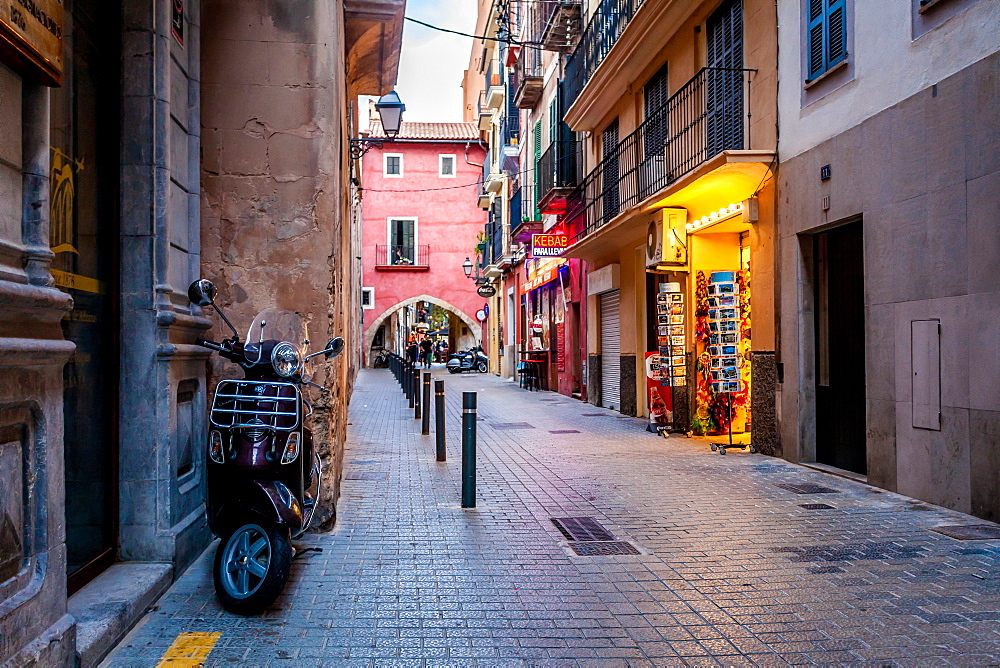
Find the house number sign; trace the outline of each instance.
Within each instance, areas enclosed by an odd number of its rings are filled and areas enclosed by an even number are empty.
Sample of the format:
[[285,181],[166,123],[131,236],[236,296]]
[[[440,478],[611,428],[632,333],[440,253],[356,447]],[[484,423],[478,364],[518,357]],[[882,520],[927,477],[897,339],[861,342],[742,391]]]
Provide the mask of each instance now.
[[61,85],[63,65],[63,41],[64,9],[62,0],[0,0],[0,49],[5,61],[24,74],[38,78],[48,85]]

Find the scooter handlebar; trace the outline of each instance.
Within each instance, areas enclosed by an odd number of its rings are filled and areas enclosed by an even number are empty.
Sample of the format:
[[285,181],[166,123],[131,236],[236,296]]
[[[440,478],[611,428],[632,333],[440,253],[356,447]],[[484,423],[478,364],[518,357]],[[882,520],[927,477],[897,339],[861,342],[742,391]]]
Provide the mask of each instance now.
[[227,349],[223,346],[214,342],[199,338],[196,338],[196,345],[197,345],[214,350],[218,352],[227,352]]

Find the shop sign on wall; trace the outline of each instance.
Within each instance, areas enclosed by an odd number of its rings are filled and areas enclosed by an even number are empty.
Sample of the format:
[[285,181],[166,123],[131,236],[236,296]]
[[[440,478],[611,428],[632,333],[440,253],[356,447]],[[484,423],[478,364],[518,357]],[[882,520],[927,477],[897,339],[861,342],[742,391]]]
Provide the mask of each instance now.
[[171,29],[172,35],[180,46],[184,46],[184,0],[172,0]]
[[45,84],[60,85],[62,81],[63,61],[63,39],[64,9],[62,0],[0,0],[0,50],[15,69],[28,70],[27,74],[37,74]]
[[554,257],[559,257],[569,247],[569,239],[568,235],[558,234],[532,234],[531,259]]
[[554,280],[558,277],[558,268],[566,261],[553,261],[541,265],[529,273],[528,281],[521,285],[521,294],[525,294],[538,287]]

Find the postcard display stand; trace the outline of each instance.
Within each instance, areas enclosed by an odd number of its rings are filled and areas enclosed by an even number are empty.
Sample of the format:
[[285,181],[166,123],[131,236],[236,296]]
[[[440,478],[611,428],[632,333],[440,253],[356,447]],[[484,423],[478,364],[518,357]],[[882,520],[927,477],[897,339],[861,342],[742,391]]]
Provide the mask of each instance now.
[[[685,316],[685,305],[679,282],[660,283],[656,299],[657,327],[657,338],[659,358],[659,386],[664,387],[682,387],[686,385]],[[666,438],[669,427],[649,425]]]
[[735,271],[717,271],[711,273],[708,288],[709,316],[709,352],[711,360],[712,389],[718,394],[728,394],[728,443],[711,442],[711,449],[724,455],[727,448],[748,449],[752,453],[757,451],[752,444],[734,443],[732,431],[733,409],[733,394],[744,390],[740,369],[744,360],[739,351],[740,341],[740,292]]

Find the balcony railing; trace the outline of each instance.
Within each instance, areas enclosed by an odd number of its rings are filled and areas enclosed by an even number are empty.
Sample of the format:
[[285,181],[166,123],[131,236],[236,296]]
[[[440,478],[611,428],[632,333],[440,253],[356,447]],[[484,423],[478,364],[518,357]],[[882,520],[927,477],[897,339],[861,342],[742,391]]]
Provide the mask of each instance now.
[[581,4],[579,0],[547,0],[543,2],[534,3],[537,10],[534,15],[534,24],[532,28],[532,40],[541,43],[544,49],[560,52],[569,52],[580,31],[581,13]]
[[618,40],[644,0],[601,0],[597,8],[593,12],[583,33],[567,64],[566,77],[568,84],[567,108],[571,106],[613,46]]
[[573,140],[559,140],[552,143],[541,156],[538,165],[539,208],[541,213],[559,213],[565,211],[565,205],[552,209],[553,200],[565,198],[580,182],[581,176],[579,169],[581,162],[579,154],[579,143]]
[[429,267],[430,245],[407,245],[376,245],[376,268],[396,267],[401,269],[410,267],[424,269]]
[[681,176],[725,150],[741,150],[749,146],[749,83],[752,70],[723,68],[703,68],[698,73],[611,151],[590,171],[570,197],[574,204],[571,216],[579,220],[582,226],[576,237],[577,241],[594,232],[628,208],[634,206],[677,181]]
[[514,94],[514,101],[517,107],[523,109],[533,108],[540,98],[542,94],[544,86],[541,51],[530,46],[523,46],[515,64],[512,80],[512,87]]

